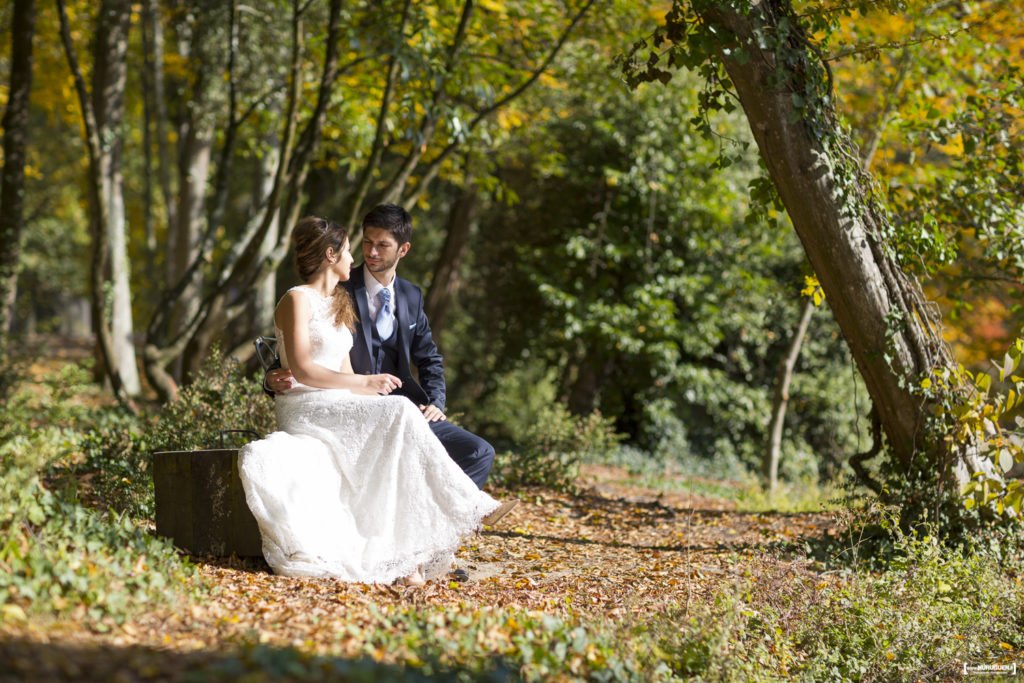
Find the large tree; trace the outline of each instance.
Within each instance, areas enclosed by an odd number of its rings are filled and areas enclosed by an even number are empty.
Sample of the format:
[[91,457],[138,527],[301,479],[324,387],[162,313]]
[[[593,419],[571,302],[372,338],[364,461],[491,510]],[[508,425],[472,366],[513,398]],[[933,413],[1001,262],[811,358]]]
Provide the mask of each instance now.
[[[954,463],[976,452],[976,431],[958,427],[954,407],[967,402],[974,389],[957,367],[944,340],[936,307],[926,300],[917,281],[906,274],[895,248],[896,233],[835,111],[832,75],[815,33],[827,35],[841,9],[798,14],[787,0],[697,0],[674,3],[664,27],[656,32],[652,50],[647,42],[638,43],[625,66],[630,80],[669,80],[671,67],[684,66],[700,70],[708,84],[702,100],[704,114],[693,119],[710,132],[706,117],[708,110],[731,108],[734,97],[743,108],[773,188],[789,215],[867,387],[874,407],[873,415],[887,441],[896,478],[932,481],[932,491],[948,491]],[[881,492],[881,488],[860,470],[861,479]],[[981,461],[972,461],[968,471],[982,469]]]

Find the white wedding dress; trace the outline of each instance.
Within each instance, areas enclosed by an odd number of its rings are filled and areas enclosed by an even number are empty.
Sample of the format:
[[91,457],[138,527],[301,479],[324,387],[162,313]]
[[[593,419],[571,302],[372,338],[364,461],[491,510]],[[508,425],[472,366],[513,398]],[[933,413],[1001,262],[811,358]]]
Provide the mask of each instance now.
[[[417,407],[404,396],[361,396],[346,390],[316,388],[300,385],[275,397],[278,430],[262,440],[246,444],[239,453],[239,472],[248,504],[260,527],[264,557],[276,573],[289,576],[332,577],[351,582],[390,582],[421,567],[427,579],[448,572],[462,538],[479,528],[482,518],[499,506],[497,501],[481,491],[449,457]],[[297,287],[310,302],[309,336],[313,361],[337,371],[353,345],[349,329],[333,325],[330,300],[307,287]],[[282,367],[289,367],[281,330],[276,330]]]

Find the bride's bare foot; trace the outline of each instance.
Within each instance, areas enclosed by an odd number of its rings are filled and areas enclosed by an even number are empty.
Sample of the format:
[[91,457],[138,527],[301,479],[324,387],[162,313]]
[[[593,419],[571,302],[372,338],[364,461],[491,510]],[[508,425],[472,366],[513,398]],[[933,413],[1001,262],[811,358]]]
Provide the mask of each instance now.
[[426,582],[419,568],[418,567],[415,571],[408,575],[395,580],[395,585],[414,586],[424,586]]
[[486,516],[481,519],[483,525],[492,526],[504,517],[519,504],[519,499],[509,499],[502,502],[498,508]]

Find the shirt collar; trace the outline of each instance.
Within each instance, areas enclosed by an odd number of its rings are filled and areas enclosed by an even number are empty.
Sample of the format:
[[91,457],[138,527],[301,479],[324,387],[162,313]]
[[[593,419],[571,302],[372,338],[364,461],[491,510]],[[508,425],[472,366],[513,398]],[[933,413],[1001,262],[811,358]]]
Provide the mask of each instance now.
[[391,299],[394,300],[394,287],[397,276],[393,277],[390,283],[386,286],[382,285],[373,275],[369,270],[365,270],[364,275],[364,279],[368,297],[372,302],[376,302],[379,292],[383,289],[388,289],[391,293]]

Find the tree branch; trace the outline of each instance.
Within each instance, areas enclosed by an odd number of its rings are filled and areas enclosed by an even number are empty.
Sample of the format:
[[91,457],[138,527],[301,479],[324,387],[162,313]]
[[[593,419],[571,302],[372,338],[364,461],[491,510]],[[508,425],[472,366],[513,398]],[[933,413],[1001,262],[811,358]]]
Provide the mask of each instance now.
[[882,447],[881,424],[877,408],[874,404],[870,413],[872,440],[872,445],[867,451],[853,455],[849,459],[849,464],[854,471],[858,480],[878,496],[882,497],[884,490],[882,485],[875,481],[863,467],[864,462],[877,456]]
[[398,74],[398,55],[404,41],[404,34],[409,18],[410,0],[404,0],[397,38],[389,60],[385,86],[376,120],[376,130],[370,153],[358,179],[350,201],[349,210],[342,225],[351,232],[354,232],[354,227],[363,202],[369,190],[374,171],[380,162],[385,142],[386,119],[392,103]]
[[[539,66],[535,69],[527,79],[505,96],[499,99],[487,107],[479,111],[466,127],[467,131],[471,131],[487,117],[519,96],[529,88],[547,69],[567,41],[572,32],[581,21],[596,0],[588,0],[585,4],[579,9],[561,35],[556,43]],[[460,144],[458,140],[453,140],[428,165],[415,191],[407,198],[402,201],[407,205],[415,204],[421,194],[437,174],[441,166]]]

